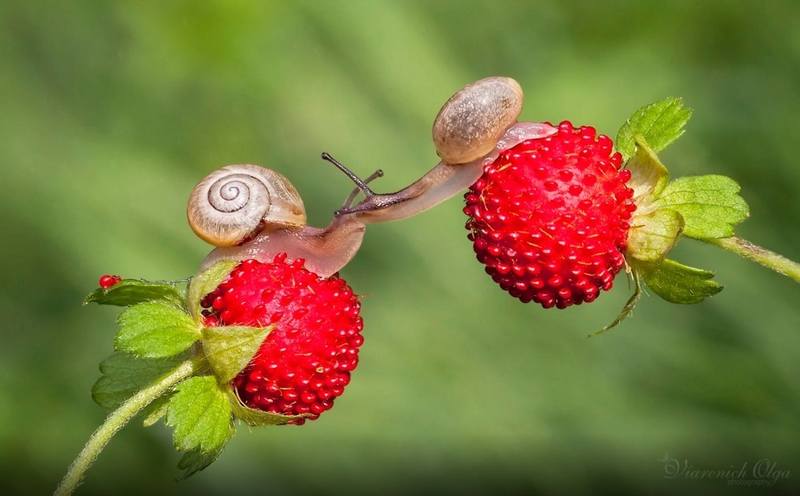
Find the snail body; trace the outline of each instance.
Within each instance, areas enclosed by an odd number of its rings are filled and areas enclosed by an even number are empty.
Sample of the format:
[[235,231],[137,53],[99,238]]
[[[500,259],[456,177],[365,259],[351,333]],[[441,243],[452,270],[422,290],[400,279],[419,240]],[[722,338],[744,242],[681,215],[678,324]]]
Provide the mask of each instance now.
[[338,218],[325,228],[311,227],[263,230],[240,246],[215,248],[202,263],[202,268],[206,268],[221,260],[239,260],[254,259],[264,262],[270,262],[278,253],[287,253],[291,259],[304,258],[305,268],[322,277],[329,277],[338,272],[354,257],[361,245],[365,232],[365,224],[354,218]]

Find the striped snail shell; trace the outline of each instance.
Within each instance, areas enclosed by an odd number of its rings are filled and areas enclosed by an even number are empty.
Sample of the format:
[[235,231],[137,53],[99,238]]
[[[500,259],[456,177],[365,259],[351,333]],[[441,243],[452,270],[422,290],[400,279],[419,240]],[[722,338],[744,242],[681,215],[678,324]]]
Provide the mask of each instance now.
[[298,192],[286,177],[272,170],[255,165],[237,164],[223,167],[211,173],[195,186],[190,196],[187,209],[188,221],[193,231],[202,239],[215,246],[221,247],[234,246],[245,241],[264,228],[275,227],[300,227],[305,225],[307,220],[303,202]]

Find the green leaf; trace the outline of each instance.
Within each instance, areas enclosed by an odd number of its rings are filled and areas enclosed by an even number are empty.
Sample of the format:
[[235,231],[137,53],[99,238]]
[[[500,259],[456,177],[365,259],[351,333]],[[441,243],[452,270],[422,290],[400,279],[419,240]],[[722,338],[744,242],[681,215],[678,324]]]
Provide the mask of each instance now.
[[192,318],[183,310],[167,303],[155,301],[142,303],[128,308],[120,316],[118,320],[120,328],[115,340],[115,348],[119,351],[124,351],[140,357],[155,358],[171,356],[184,351],[200,338],[200,330]]
[[641,108],[634,113],[619,130],[616,140],[616,147],[626,160],[635,153],[635,138],[638,134],[649,144],[653,151],[658,152],[664,148],[683,134],[685,125],[691,116],[693,110],[684,106],[681,98],[669,98],[650,104]]
[[671,209],[680,213],[684,220],[684,235],[699,239],[710,239],[728,237],[734,235],[734,226],[749,217],[749,207],[743,198],[739,196],[740,186],[730,178],[718,175],[706,175],[704,176],[687,176],[671,181],[653,203],[654,207]]
[[718,293],[724,288],[713,280],[714,274],[708,271],[687,266],[669,259],[666,259],[659,263],[640,262],[635,264],[635,268],[641,270],[642,277],[649,288],[656,294],[667,301],[680,304],[693,304],[701,302],[706,298]]
[[155,424],[166,415],[171,394],[165,394],[149,405],[144,411],[144,418],[142,423],[144,427],[150,427]]
[[233,429],[231,404],[226,394],[220,387],[213,376],[194,376],[177,385],[176,392],[169,401],[166,423],[174,428],[173,438],[176,448],[182,451],[200,450],[203,454],[210,454],[222,448],[232,434]]
[[179,480],[185,479],[198,472],[206,468],[218,458],[227,443],[227,439],[224,444],[217,449],[207,453],[199,449],[192,450],[184,453],[178,463],[178,468],[183,471],[182,475]]
[[242,402],[234,388],[228,388],[227,393],[233,409],[234,416],[251,426],[276,425],[285,425],[297,420],[309,417],[309,415],[284,415],[253,409],[248,407]]
[[663,259],[666,255],[676,244],[683,228],[684,222],[681,214],[673,210],[665,209],[660,209],[647,215],[634,216],[628,239],[628,254],[636,259],[646,261],[657,261]]
[[220,383],[227,383],[231,380],[249,364],[268,334],[275,326],[264,328],[241,326],[229,326],[227,327],[211,327],[203,329],[203,347],[205,355]]
[[627,162],[626,166],[631,172],[631,178],[628,184],[634,191],[633,198],[639,206],[644,198],[657,196],[664,189],[669,179],[669,173],[667,169],[660,161],[655,153],[641,136],[636,136],[636,151],[632,158]]
[[165,301],[177,305],[181,305],[183,300],[182,292],[179,288],[178,283],[170,282],[153,282],[140,279],[124,279],[110,288],[98,288],[86,297],[83,304],[95,303],[103,305],[129,306],[148,301]]
[[224,281],[233,269],[240,262],[233,260],[222,260],[198,275],[192,278],[188,290],[187,303],[189,310],[194,318],[199,321],[201,318],[201,313],[200,303],[203,297],[218,287],[220,283]]
[[159,379],[173,369],[187,357],[183,356],[157,359],[140,359],[122,352],[116,352],[104,360],[100,365],[101,376],[94,385],[92,389],[92,397],[96,403],[106,408],[114,409],[138,391]]

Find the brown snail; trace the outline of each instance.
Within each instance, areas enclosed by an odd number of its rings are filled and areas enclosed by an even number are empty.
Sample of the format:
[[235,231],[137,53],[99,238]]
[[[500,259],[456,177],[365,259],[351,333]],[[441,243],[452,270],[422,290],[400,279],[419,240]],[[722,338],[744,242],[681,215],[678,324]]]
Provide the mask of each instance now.
[[525,140],[543,138],[556,133],[557,129],[545,123],[516,122],[523,104],[523,91],[515,80],[505,77],[488,77],[468,85],[453,95],[444,105],[434,121],[432,133],[437,152],[442,160],[427,173],[407,187],[394,193],[376,194],[368,188],[361,188],[367,197],[355,206],[338,210],[337,215],[355,214],[365,223],[382,222],[407,218],[431,208],[457,194],[471,185],[481,176],[484,166],[494,161],[501,152],[512,147]]
[[[354,256],[362,242],[365,226],[356,216],[337,216],[325,229],[306,225],[306,216],[302,198],[286,177],[272,170],[254,165],[229,165],[212,172],[193,189],[188,202],[187,213],[190,225],[197,236],[218,247],[210,253],[202,265],[207,267],[222,259],[241,260],[251,258],[263,261],[272,259],[276,254],[284,252],[295,258],[304,258],[308,269],[324,277],[334,274]],[[348,206],[356,194],[351,194],[344,206]],[[367,180],[378,177],[383,173],[377,172]]]
[[[337,273],[354,256],[361,244],[367,224],[403,219],[416,215],[448,199],[474,183],[482,173],[485,165],[494,161],[500,152],[526,140],[546,137],[557,132],[556,128],[544,123],[517,123],[522,108],[523,92],[515,80],[504,77],[489,77],[469,85],[453,95],[441,109],[433,124],[433,142],[442,161],[408,187],[393,193],[376,194],[367,183],[383,173],[378,171],[364,181],[326,152],[321,156],[346,174],[357,186],[326,228],[308,227],[303,203],[298,192],[285,177],[271,170],[253,165],[231,165],[214,172],[200,182],[189,197],[188,215],[191,227],[201,238],[218,247],[206,259],[203,265],[208,266],[221,259],[255,259],[266,261],[278,253],[285,252],[294,258],[304,258],[308,269],[324,277]],[[360,190],[366,196],[361,202],[351,205]]]

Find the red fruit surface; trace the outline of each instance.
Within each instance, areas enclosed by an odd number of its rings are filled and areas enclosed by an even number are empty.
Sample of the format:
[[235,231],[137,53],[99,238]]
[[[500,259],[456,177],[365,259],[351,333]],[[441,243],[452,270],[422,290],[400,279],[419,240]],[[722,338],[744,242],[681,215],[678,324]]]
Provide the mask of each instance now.
[[363,342],[359,300],[345,281],[335,276],[326,280],[305,269],[303,259],[288,261],[285,254],[278,254],[271,263],[248,260],[241,262],[219,286],[202,300],[206,326],[234,325],[261,326],[275,325],[250,363],[232,382],[241,400],[250,408],[287,415],[310,414],[313,420],[333,406],[334,399],[342,394],[350,379],[350,374],[358,365],[358,351]]
[[101,288],[106,289],[110,288],[122,281],[121,277],[117,275],[113,275],[105,274],[100,277],[98,283]]
[[561,308],[595,300],[601,291],[611,289],[615,276],[623,266],[630,218],[636,207],[632,200],[633,192],[626,184],[630,178],[630,171],[621,169],[622,156],[613,152],[612,140],[587,126],[577,127],[566,121],[559,124],[557,133],[549,137],[525,141],[501,153],[495,161],[485,167],[484,173],[465,195],[466,205],[464,211],[470,218],[466,225],[478,260],[485,265],[485,271],[505,290],[523,302],[536,301],[545,308],[556,307]]

